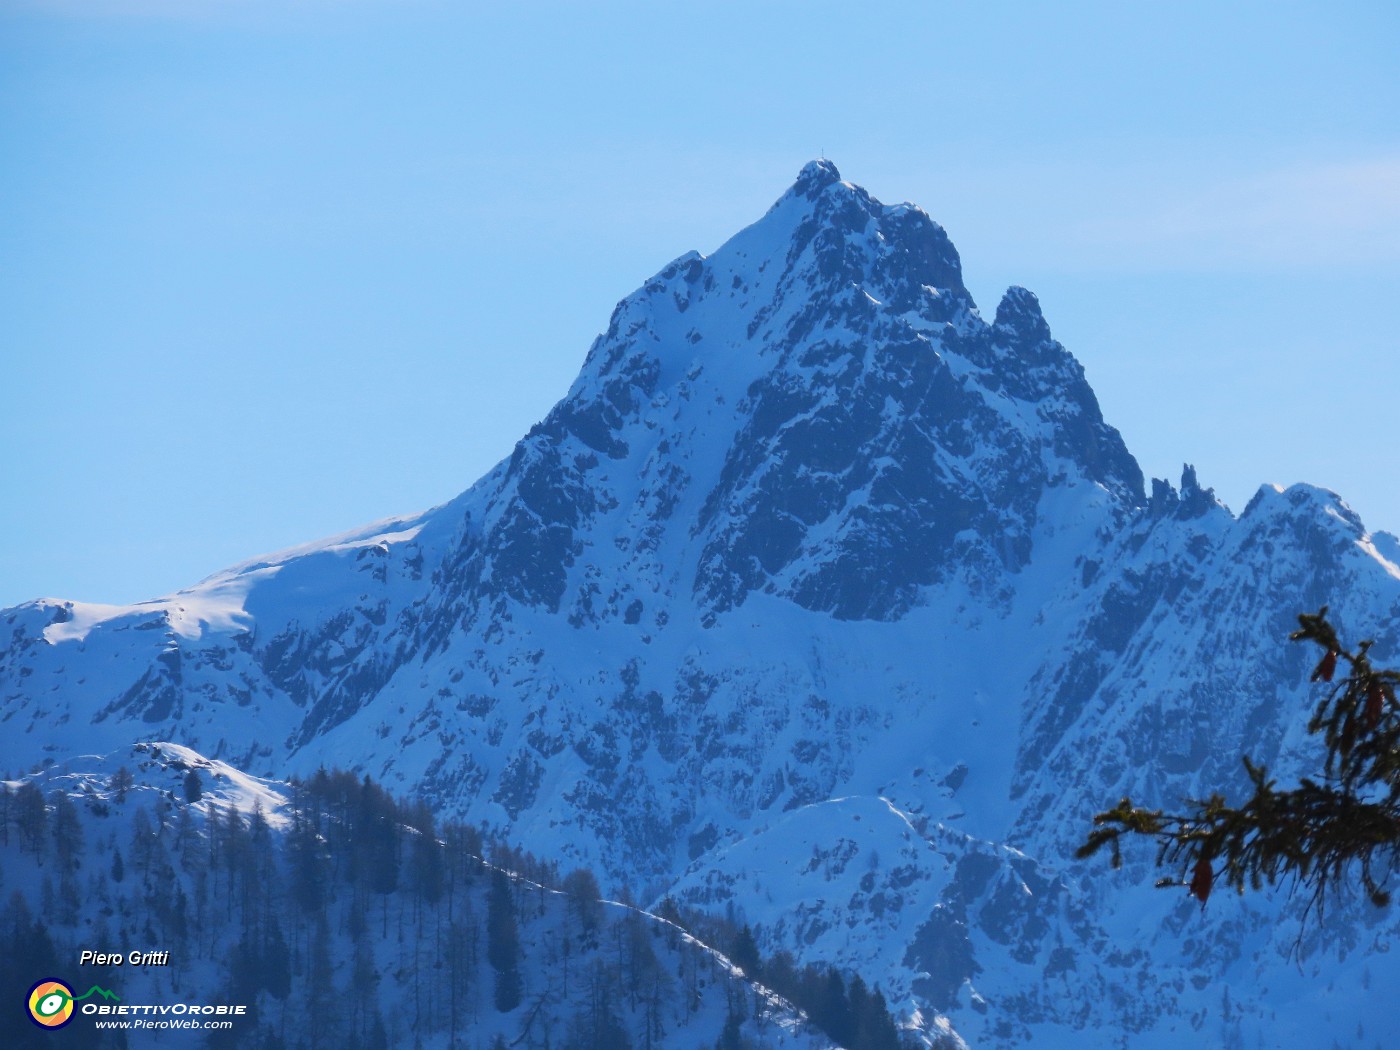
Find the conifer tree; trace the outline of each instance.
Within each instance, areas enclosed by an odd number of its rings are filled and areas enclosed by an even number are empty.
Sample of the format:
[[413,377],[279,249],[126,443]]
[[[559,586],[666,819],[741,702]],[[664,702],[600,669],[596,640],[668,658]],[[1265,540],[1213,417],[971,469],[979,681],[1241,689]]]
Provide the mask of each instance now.
[[495,973],[495,1004],[498,1012],[510,1012],[520,1004],[522,992],[519,970],[520,948],[514,900],[509,878],[503,871],[496,869],[492,873],[487,902],[487,957]]
[[413,808],[412,825],[418,833],[413,840],[412,866],[414,887],[417,899],[433,906],[442,897],[444,881],[443,851],[437,837],[434,818],[426,803],[420,802]]
[[311,915],[319,911],[325,902],[329,875],[329,866],[321,841],[310,824],[297,815],[285,839],[284,847],[290,868],[292,895],[304,915]]
[[336,990],[334,986],[334,969],[331,956],[331,937],[324,911],[316,914],[316,923],[311,943],[306,1002],[309,1016],[316,1019],[316,1023],[310,1026],[313,1048],[334,1045],[336,1033],[333,1021],[338,1015]]
[[732,962],[741,969],[751,979],[758,979],[762,978],[760,955],[751,927],[746,923],[740,929],[730,944],[728,954]]
[[14,801],[15,821],[19,831],[22,846],[26,846],[37,855],[43,855],[47,829],[47,807],[41,790],[31,781],[25,781],[16,792]]
[[1303,777],[1296,787],[1280,791],[1264,766],[1243,758],[1254,793],[1242,806],[1230,806],[1218,792],[1203,800],[1189,800],[1190,811],[1178,815],[1136,806],[1127,798],[1093,818],[1097,826],[1077,853],[1084,858],[1109,845],[1114,867],[1121,865],[1120,839],[1123,834],[1147,835],[1159,841],[1158,864],[1175,867],[1181,875],[1158,880],[1159,887],[1183,886],[1204,906],[1215,884],[1222,881],[1240,891],[1289,881],[1308,892],[1307,909],[1321,908],[1329,891],[1358,881],[1374,904],[1384,906],[1390,897],[1376,877],[1400,861],[1400,709],[1395,698],[1400,672],[1373,667],[1367,654],[1373,642],[1361,641],[1353,652],[1343,645],[1323,606],[1317,614],[1302,614],[1290,640],[1315,643],[1323,653],[1310,678],[1323,690],[1307,730],[1321,736],[1325,749],[1320,777]]
[[569,872],[563,879],[562,888],[568,899],[570,908],[578,920],[581,933],[587,938],[591,936],[601,921],[603,914],[603,907],[601,903],[601,891],[592,870],[580,868]]
[[134,778],[129,768],[121,765],[110,777],[108,783],[108,789],[113,793],[114,799],[118,804],[124,804],[128,793],[134,785]]
[[54,806],[52,826],[56,857],[62,870],[71,870],[83,849],[83,832],[76,808],[66,792],[60,791],[53,794]]
[[131,824],[131,838],[129,855],[140,871],[143,877],[149,876],[151,867],[154,861],[156,845],[156,832],[148,812],[143,806],[139,806],[133,814]]
[[203,871],[203,863],[206,858],[201,848],[201,838],[196,830],[193,818],[188,807],[180,807],[177,813],[175,832],[175,843],[179,856],[179,863],[182,870],[188,872]]
[[272,997],[280,1001],[286,999],[291,989],[291,951],[280,926],[274,919],[265,931],[262,946],[262,970],[261,985]]
[[716,1046],[717,1050],[743,1050],[743,1043],[741,1031],[743,1018],[739,1015],[731,1011],[726,1016],[726,1020],[719,1040]]

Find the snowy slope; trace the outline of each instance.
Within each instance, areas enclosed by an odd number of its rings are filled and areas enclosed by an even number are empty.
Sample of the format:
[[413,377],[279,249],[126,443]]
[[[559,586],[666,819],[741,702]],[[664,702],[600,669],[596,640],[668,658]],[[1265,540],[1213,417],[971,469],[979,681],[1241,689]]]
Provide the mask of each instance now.
[[[350,887],[333,883],[325,910],[336,920],[320,934],[312,917],[274,901],[251,907],[234,868],[247,863],[285,887],[297,878],[288,838],[298,786],[252,777],[180,744],[150,741],[106,755],[84,755],[23,780],[4,782],[11,793],[32,782],[55,804],[61,795],[72,804],[76,823],[66,831],[78,861],[70,872],[53,845],[35,851],[17,833],[0,841],[3,929],[25,913],[40,919],[54,943],[54,970],[71,983],[98,981],[127,1003],[167,1003],[185,1000],[243,1003],[249,1012],[235,1022],[236,1045],[325,1045],[328,1032],[355,1045],[375,1019],[383,1024],[388,1046],[452,1047],[446,996],[455,995],[458,1045],[488,1047],[498,1037],[524,1047],[594,1045],[583,1030],[602,993],[616,1030],[607,1044],[685,1050],[718,1040],[730,1013],[741,1015],[740,1037],[755,1050],[836,1050],[830,1040],[791,1004],[746,976],[724,956],[666,920],[617,901],[600,901],[591,931],[585,931],[568,895],[474,858],[476,871],[433,905],[416,899],[404,873],[397,893],[382,898],[384,920],[351,932],[357,897]],[[493,974],[483,942],[491,873],[504,870],[516,901],[523,990],[519,1006],[501,1012],[493,1002]],[[237,993],[229,962],[258,926],[289,947],[291,981],[281,995]],[[173,961],[155,966],[118,965],[101,971],[76,965],[81,950],[97,948],[124,955],[130,945],[161,946]],[[326,983],[335,1011],[313,1008],[324,999],[304,960],[317,936],[326,936]],[[201,1038],[186,1031],[146,1030],[129,1036],[132,1045],[189,1046]],[[618,984],[599,993],[595,974],[643,970],[648,977],[632,990]],[[225,829],[232,813],[244,824],[245,851],[235,863]],[[443,960],[454,944],[468,957],[452,988]],[[32,1035],[43,1046],[48,1033],[12,1031],[13,1011],[0,1024],[5,1045]],[[183,784],[191,770],[203,783],[201,798],[187,802]],[[91,1037],[90,1019],[79,1016],[66,1038]],[[132,774],[129,786],[117,792],[111,777],[120,768]],[[271,834],[264,840],[253,826],[254,813]],[[381,897],[366,909],[378,920]],[[21,964],[26,984],[35,975]]]
[[[149,739],[174,739],[259,776],[282,777],[326,764],[361,769],[448,812],[498,824],[537,852],[594,865],[658,900],[667,893],[746,914],[766,944],[867,968],[910,1014],[947,1015],[974,1046],[1272,1042],[1306,1022],[1331,1033],[1339,1010],[1374,1032],[1381,1006],[1320,1006],[1305,994],[1398,974],[1378,948],[1310,945],[1301,980],[1289,957],[1297,922],[1276,899],[1222,900],[1201,917],[1176,896],[1150,891],[1147,867],[1086,872],[1067,859],[1093,810],[1123,795],[1164,804],[1240,780],[1240,752],[1271,762],[1284,777],[1308,768],[1306,657],[1282,643],[1296,613],[1329,603],[1345,631],[1374,635],[1379,660],[1400,660],[1400,543],[1366,529],[1338,496],[1306,486],[1264,490],[1236,517],[1186,470],[1178,487],[1144,479],[1071,355],[1054,339],[1031,292],[1009,289],[989,323],[970,298],[948,235],[916,206],[881,204],[824,161],[811,163],[766,215],[707,257],[687,252],[619,304],[567,395],[490,474],[445,506],[233,568],[177,595],[122,609],[43,600],[0,613],[0,755],[14,769]],[[1392,931],[1390,918],[1338,913],[1341,930]]]

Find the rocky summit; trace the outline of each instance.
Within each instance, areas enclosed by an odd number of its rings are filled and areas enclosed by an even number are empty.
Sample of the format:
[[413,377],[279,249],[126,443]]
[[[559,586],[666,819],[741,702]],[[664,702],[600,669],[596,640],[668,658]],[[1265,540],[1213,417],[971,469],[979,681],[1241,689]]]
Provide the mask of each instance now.
[[1029,290],[1010,288],[988,322],[965,287],[958,254],[944,229],[913,204],[885,205],[818,160],[759,219],[709,256],[685,253],[617,305],[568,393],[489,475],[443,506],[238,565],[168,597],[124,608],[42,599],[0,613],[0,753],[9,769],[72,765],[149,740],[171,741],[254,776],[283,778],[329,766],[356,769],[453,817],[484,823],[540,855],[588,865],[641,900],[724,910],[750,924],[761,946],[858,970],[925,1036],[980,1047],[1383,1046],[1394,1037],[1384,987],[1400,982],[1395,914],[1344,901],[1310,924],[1284,892],[1217,897],[1204,912],[1182,889],[1154,890],[1151,847],[1129,852],[1123,871],[1071,859],[1093,812],[1123,796],[1168,808],[1212,790],[1242,791],[1245,753],[1285,780],[1315,771],[1321,751],[1303,730],[1314,702],[1305,653],[1284,641],[1297,613],[1327,604],[1349,637],[1372,636],[1380,665],[1400,663],[1400,541],[1366,527],[1337,495],[1314,487],[1265,488],[1236,516],[1186,467],[1178,485],[1145,479]]

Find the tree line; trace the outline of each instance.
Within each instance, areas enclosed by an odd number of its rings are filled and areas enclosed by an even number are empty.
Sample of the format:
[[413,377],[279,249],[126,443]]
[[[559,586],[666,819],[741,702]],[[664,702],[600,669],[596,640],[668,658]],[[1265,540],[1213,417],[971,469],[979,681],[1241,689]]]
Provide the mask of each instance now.
[[[694,1046],[746,1047],[767,1017],[757,992],[700,948],[680,944],[683,930],[725,952],[750,980],[761,982],[805,1011],[812,1023],[849,1050],[900,1050],[899,1032],[879,990],[831,967],[798,967],[785,952],[763,958],[748,926],[666,904],[667,926],[642,913],[621,890],[622,907],[605,906],[595,874],[582,867],[568,872],[472,824],[437,820],[426,802],[396,798],[367,777],[327,769],[291,784],[289,800],[274,815],[218,803],[196,768],[187,768],[177,791],[138,790],[130,770],[120,768],[101,789],[43,791],[33,779],[0,789],[0,889],[11,886],[0,914],[0,987],[26,989],[37,973],[71,973],[80,946],[147,945],[168,949],[178,965],[148,978],[166,998],[202,994],[249,1005],[250,1015],[230,1032],[211,1033],[206,1045],[278,1050],[379,1050],[445,1038],[447,1045],[486,1049],[498,1041],[552,1050],[650,1050],[675,1030],[702,1023],[704,998],[723,990],[726,1018],[718,1031],[696,1032]],[[120,1047],[124,1038],[73,1024],[66,1045]],[[83,980],[129,982],[131,974],[83,968]]]

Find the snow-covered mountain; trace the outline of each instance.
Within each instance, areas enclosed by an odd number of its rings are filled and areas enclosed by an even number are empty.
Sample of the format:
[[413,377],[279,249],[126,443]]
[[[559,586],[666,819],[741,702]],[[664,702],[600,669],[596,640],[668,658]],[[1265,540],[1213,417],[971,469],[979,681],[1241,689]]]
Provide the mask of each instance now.
[[231,568],[179,594],[124,608],[43,599],[0,613],[0,762],[18,770],[150,739],[176,740],[255,775],[283,777],[329,765],[359,769],[450,814],[493,823],[536,852],[591,864],[644,897],[734,908],[769,948],[852,965],[928,1026],[945,1014],[971,1046],[1385,1045],[1387,1004],[1364,989],[1400,975],[1386,948],[1397,923],[1388,913],[1334,908],[1335,934],[1299,940],[1298,917],[1277,897],[1217,900],[1204,915],[1181,894],[1152,890],[1146,855],[1114,873],[1070,861],[1092,812],[1123,795],[1162,805],[1242,781],[1242,752],[1288,776],[1311,768],[1305,654],[1283,643],[1295,614],[1328,603],[1345,631],[1375,637],[1379,661],[1400,659],[1400,541],[1366,529],[1339,496],[1313,487],[1265,488],[1235,517],[1187,467],[1178,487],[1144,479],[1073,358],[1052,336],[1033,293],[1012,287],[987,322],[963,284],[958,255],[943,229],[912,204],[886,206],[814,161],[764,217],[707,257],[687,252],[618,305],[570,391],[491,473],[446,505]]

